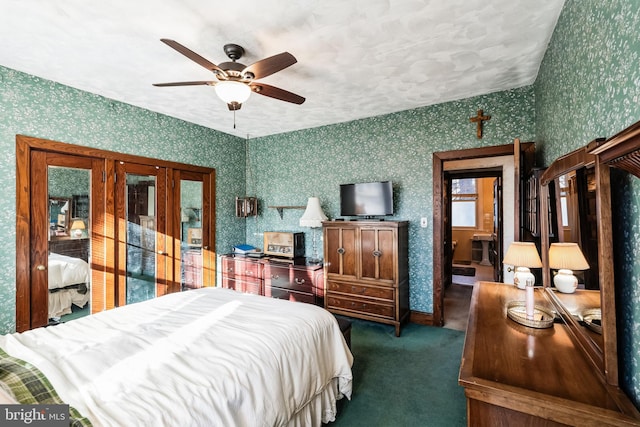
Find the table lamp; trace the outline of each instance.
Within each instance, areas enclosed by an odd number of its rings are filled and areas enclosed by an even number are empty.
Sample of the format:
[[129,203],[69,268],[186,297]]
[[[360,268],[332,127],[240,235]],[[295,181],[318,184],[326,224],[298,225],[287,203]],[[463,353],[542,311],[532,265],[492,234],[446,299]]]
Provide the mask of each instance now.
[[530,272],[530,268],[542,268],[542,263],[536,247],[533,242],[512,242],[507,251],[503,260],[503,264],[513,265],[515,269],[514,278],[514,284],[520,289],[525,289],[528,280],[531,282],[531,287],[535,282],[535,276]]
[[578,281],[572,270],[585,270],[589,269],[589,265],[577,243],[566,242],[568,243],[551,243],[549,250],[549,268],[559,270],[554,278],[554,284],[557,290],[563,293],[573,293],[577,289]]
[[549,319],[554,317],[548,314],[544,309],[535,306],[534,295],[535,276],[530,272],[530,268],[542,268],[542,263],[536,247],[533,242],[513,242],[508,249],[503,261],[504,264],[515,266],[514,283],[519,289],[526,289],[524,305],[524,313],[520,312],[520,302],[511,302],[512,307],[507,310],[508,317],[526,326],[535,327],[550,327]]
[[312,263],[318,263],[322,261],[317,255],[315,229],[322,227],[322,222],[328,219],[321,208],[319,198],[317,197],[310,197],[305,211],[298,224],[302,227],[308,227],[312,228],[313,240],[313,257],[308,261]]
[[85,225],[83,220],[78,218],[74,218],[72,222],[71,229],[70,227],[72,237],[78,238],[82,238],[85,229]]

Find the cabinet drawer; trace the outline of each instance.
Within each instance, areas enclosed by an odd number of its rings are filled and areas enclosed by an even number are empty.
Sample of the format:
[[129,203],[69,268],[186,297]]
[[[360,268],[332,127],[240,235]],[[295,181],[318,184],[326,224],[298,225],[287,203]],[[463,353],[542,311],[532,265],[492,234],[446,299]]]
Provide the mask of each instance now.
[[185,269],[183,283],[184,287],[191,289],[198,288],[202,287],[202,279],[201,270],[197,270],[193,268],[188,268],[190,269]]
[[240,277],[261,279],[262,264],[258,262],[246,261],[235,258],[223,259],[223,261],[223,273],[229,277]]
[[293,290],[274,287],[266,286],[265,291],[265,295],[274,298],[307,303],[314,304],[315,302],[315,296],[310,293],[306,293],[298,292]]
[[327,283],[327,292],[337,292],[357,296],[362,296],[387,300],[394,301],[395,288],[374,287],[358,284],[353,284],[328,280]]
[[268,264],[265,268],[265,283],[271,286],[284,287],[289,287],[290,283],[290,275],[289,266],[276,265],[272,264]]
[[313,289],[313,281],[312,272],[305,269],[295,268],[287,266],[275,265],[268,265],[265,269],[265,284],[271,286],[289,289],[301,292],[312,293]]
[[329,293],[326,298],[327,309],[337,309],[369,314],[384,317],[391,319],[395,318],[394,306],[390,305],[387,305],[369,301],[341,297]]
[[262,295],[261,282],[260,280],[241,280],[235,279],[223,278],[222,283],[222,287],[235,290],[239,292],[249,293],[251,294]]

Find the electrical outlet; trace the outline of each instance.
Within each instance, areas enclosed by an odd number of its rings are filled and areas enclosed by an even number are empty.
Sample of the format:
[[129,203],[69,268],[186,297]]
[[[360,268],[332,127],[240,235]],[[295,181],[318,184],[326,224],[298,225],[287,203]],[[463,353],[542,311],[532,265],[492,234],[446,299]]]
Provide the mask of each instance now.
[[428,226],[428,218],[424,217],[422,217],[420,222],[420,226],[423,228],[427,228]]

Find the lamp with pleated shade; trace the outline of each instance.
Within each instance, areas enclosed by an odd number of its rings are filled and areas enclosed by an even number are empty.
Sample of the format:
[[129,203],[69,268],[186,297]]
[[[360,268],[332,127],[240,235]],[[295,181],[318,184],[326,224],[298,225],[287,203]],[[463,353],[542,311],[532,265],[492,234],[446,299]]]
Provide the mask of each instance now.
[[322,221],[328,220],[321,207],[320,202],[318,197],[310,197],[305,211],[298,224],[302,227],[308,227],[312,228],[313,240],[313,257],[307,261],[313,263],[320,263],[322,260],[317,255],[315,229],[322,227]]
[[566,242],[564,243],[551,243],[549,250],[549,268],[559,270],[554,278],[554,285],[559,292],[566,293],[573,293],[577,289],[578,281],[576,277],[573,273],[573,270],[586,270],[590,268],[588,263],[579,247],[577,243]]
[[542,268],[542,263],[536,247],[533,242],[512,242],[507,251],[503,260],[503,264],[513,265],[515,269],[514,280],[514,284],[520,289],[525,289],[527,280],[534,281],[535,279],[533,275],[530,271],[530,268]]

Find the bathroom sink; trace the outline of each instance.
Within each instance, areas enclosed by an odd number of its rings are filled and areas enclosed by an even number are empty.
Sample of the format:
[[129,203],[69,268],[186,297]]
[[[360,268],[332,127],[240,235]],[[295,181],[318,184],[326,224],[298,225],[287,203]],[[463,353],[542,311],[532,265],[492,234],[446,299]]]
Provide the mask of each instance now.
[[477,233],[473,235],[473,240],[486,241],[492,241],[493,239],[493,234],[487,233]]

